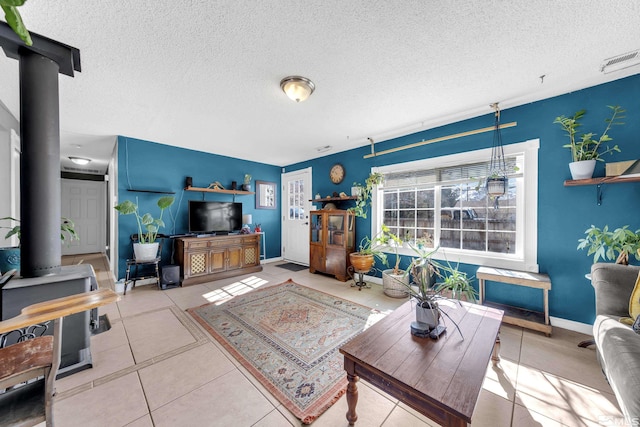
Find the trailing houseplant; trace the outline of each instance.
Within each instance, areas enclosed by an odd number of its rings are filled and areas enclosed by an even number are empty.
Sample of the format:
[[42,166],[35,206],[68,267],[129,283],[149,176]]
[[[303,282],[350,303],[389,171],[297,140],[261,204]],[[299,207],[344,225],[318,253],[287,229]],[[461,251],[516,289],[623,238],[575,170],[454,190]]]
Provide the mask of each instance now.
[[152,259],[157,256],[158,248],[158,243],[155,241],[158,233],[159,229],[165,225],[162,219],[164,210],[170,207],[174,202],[174,196],[163,196],[158,199],[156,203],[160,211],[158,218],[155,218],[149,213],[140,214],[137,199],[135,203],[128,200],[120,203],[113,207],[122,215],[134,215],[138,226],[138,242],[134,243],[134,252],[137,259]]
[[625,118],[624,114],[625,110],[619,106],[606,106],[612,110],[611,117],[604,120],[607,124],[603,133],[597,138],[595,133],[583,133],[578,140],[578,128],[582,126],[580,121],[587,111],[583,109],[576,112],[573,116],[567,117],[563,115],[555,118],[553,124],[559,124],[569,137],[569,143],[562,146],[571,150],[572,162],[570,165],[573,179],[579,179],[590,178],[593,173],[593,169],[582,173],[575,171],[579,166],[577,162],[589,161],[589,168],[595,167],[595,161],[603,161],[602,157],[607,154],[611,154],[614,152],[620,152],[618,145],[609,146],[605,144],[613,140],[608,133],[612,126],[625,124],[621,120]]
[[579,239],[578,250],[587,249],[587,256],[594,255],[593,262],[595,263],[601,259],[607,261],[615,260],[615,263],[619,264],[628,265],[629,259],[629,255],[633,254],[637,260],[640,260],[640,253],[637,252],[640,248],[640,229],[635,231],[630,230],[628,225],[610,231],[607,224],[601,229],[592,225],[585,231],[586,237]]
[[440,271],[438,275],[442,281],[437,284],[435,288],[435,292],[441,295],[444,293],[454,299],[460,300],[464,298],[466,301],[475,303],[477,298],[477,292],[472,285],[473,277],[468,277],[466,273],[459,270],[459,262],[454,268],[447,260],[447,265],[440,265]]
[[356,182],[352,185],[357,188],[356,192],[358,195],[355,202],[355,206],[348,209],[349,211],[353,212],[356,217],[367,218],[367,212],[371,202],[371,198],[374,187],[382,183],[384,178],[383,174],[376,172],[374,172],[369,175],[364,184]]

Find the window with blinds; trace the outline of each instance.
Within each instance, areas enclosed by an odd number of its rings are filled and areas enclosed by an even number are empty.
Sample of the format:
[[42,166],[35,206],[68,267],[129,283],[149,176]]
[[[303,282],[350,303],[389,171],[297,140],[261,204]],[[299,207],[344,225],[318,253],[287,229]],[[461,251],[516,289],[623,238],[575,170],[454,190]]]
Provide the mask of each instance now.
[[[505,145],[505,158],[508,174],[508,192],[496,200],[488,196],[485,186],[486,178],[489,174],[490,149],[479,150],[373,168],[372,171],[382,173],[385,181],[376,189],[372,202],[373,219],[371,233],[376,236],[384,223],[403,241],[413,245],[439,249],[434,258],[447,259],[475,264],[532,271],[537,271],[537,176],[539,140],[530,140],[520,143]],[[416,255],[406,243],[404,250],[399,251],[405,255]]]

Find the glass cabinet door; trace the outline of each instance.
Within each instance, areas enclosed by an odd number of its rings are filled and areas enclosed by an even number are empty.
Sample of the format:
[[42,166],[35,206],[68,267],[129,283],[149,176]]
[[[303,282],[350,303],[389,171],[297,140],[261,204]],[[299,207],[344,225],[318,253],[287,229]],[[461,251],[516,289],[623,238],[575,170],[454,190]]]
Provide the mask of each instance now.
[[343,246],[345,242],[345,215],[342,213],[338,214],[328,214],[328,226],[329,244],[334,245]]
[[310,222],[310,239],[311,243],[322,243],[323,239],[322,233],[323,223],[323,217],[324,217],[322,213],[313,213],[312,211]]

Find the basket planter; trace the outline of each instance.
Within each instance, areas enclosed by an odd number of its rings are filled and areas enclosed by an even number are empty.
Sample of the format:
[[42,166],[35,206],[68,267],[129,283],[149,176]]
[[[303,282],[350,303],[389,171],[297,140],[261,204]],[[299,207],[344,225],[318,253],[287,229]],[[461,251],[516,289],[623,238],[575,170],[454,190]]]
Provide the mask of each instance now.
[[382,271],[383,289],[384,294],[390,297],[397,298],[404,298],[408,296],[407,290],[409,283],[409,275],[403,273],[397,274],[393,274],[394,269],[390,269]]

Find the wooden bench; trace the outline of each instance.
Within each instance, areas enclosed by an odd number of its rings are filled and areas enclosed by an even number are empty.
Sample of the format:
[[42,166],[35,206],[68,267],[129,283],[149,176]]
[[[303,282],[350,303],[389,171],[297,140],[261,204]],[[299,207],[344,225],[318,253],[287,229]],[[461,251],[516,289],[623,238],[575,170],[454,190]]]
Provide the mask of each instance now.
[[[479,294],[480,304],[500,309],[504,311],[503,321],[506,323],[539,331],[544,333],[549,337],[552,332],[549,316],[548,292],[551,288],[551,281],[549,276],[545,274],[527,272],[486,267],[479,267],[475,276],[479,279]],[[493,302],[485,301],[485,280],[539,289],[543,290],[543,313],[539,312],[506,305]]]
[[[55,380],[60,363],[62,323],[64,317],[118,301],[120,296],[108,289],[101,289],[95,291],[64,297],[24,307],[19,316],[0,322],[0,335],[15,331],[20,331],[26,328],[53,320],[53,336],[42,336],[17,343],[0,349],[0,425],[15,425],[26,426],[35,425],[45,421],[47,427],[53,426],[53,397],[55,393]],[[37,379],[22,386],[22,382]]]

